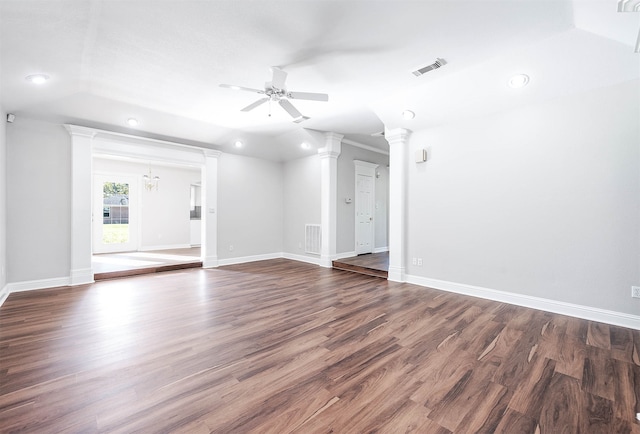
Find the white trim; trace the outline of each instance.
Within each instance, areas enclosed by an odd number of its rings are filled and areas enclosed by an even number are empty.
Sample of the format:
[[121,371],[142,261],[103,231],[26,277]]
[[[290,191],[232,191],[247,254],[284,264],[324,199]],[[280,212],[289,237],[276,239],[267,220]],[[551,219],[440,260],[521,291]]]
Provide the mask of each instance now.
[[389,247],[387,246],[383,247],[378,247],[374,248],[373,253],[378,253],[387,252],[389,251]]
[[372,146],[363,144],[352,140],[343,138],[342,143],[363,149],[388,156],[389,152]]
[[388,279],[389,281],[398,282],[405,282],[406,280],[405,268],[403,267],[395,267],[391,265],[389,265],[388,272]]
[[335,255],[337,250],[337,208],[338,204],[337,193],[338,189],[337,184],[337,161],[341,151],[341,142],[343,135],[331,132],[324,132],[325,143],[325,147],[318,150],[320,165],[320,179],[321,183],[320,200],[321,247],[320,252],[320,265],[327,268],[332,266],[332,259]]
[[405,280],[407,257],[406,251],[408,235],[407,217],[408,213],[408,192],[409,154],[411,131],[403,128],[393,129],[385,128],[385,138],[390,146],[389,169],[389,179],[388,220],[387,224],[389,253],[389,264],[388,279],[399,283]]
[[212,256],[204,257],[202,261],[202,268],[214,268],[218,267],[219,263],[217,255],[216,256]]
[[218,260],[218,266],[232,265],[265,260],[274,259],[278,259],[283,257],[283,253],[279,252],[275,253],[256,255],[248,256],[223,259]]
[[540,310],[587,320],[600,322],[633,329],[640,330],[640,316],[596,308],[543,298],[513,293],[470,285],[410,275],[405,275],[406,282],[417,285],[481,298]]
[[180,249],[187,249],[192,247],[192,245],[187,243],[188,244],[177,244],[169,245],[147,246],[141,247],[137,250],[142,251],[165,250]]
[[280,258],[286,259],[307,263],[320,266],[320,258],[301,255],[289,253],[282,253]]
[[0,291],[0,307],[1,307],[8,297],[10,293],[9,289],[7,285],[5,285]]
[[60,277],[56,278],[37,280],[17,282],[7,284],[6,288],[9,294],[17,292],[21,292],[35,290],[46,289],[66,286],[70,285],[70,277]]
[[69,285],[73,286],[94,283],[94,272],[92,268],[85,268],[83,269],[70,270],[70,276],[68,282]]
[[186,150],[190,150],[196,153],[217,153],[218,155],[222,152],[208,148],[176,142],[145,137],[141,136],[87,127],[70,124],[64,124],[64,127],[68,130],[70,134],[81,135],[92,138],[95,137],[99,139],[110,140],[122,143],[126,142],[136,144],[151,144],[165,146],[175,148],[182,148]]
[[336,254],[333,260],[337,260],[345,258],[348,258],[357,256],[356,252],[354,251],[350,251],[352,252],[344,252]]

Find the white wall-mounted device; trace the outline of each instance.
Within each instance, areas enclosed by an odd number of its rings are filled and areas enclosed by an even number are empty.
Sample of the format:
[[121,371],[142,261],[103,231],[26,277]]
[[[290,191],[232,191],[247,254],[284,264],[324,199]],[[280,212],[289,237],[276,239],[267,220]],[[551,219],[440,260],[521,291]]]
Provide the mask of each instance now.
[[419,149],[415,151],[415,162],[418,163],[423,163],[427,161],[427,150],[425,149]]

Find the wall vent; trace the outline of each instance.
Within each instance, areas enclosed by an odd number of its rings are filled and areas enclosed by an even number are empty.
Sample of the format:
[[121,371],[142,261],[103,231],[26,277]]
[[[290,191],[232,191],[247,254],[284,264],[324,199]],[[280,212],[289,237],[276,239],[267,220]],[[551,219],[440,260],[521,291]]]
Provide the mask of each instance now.
[[434,63],[419,69],[412,72],[415,76],[420,76],[426,73],[427,72],[437,69],[447,64],[445,60],[441,58],[437,58],[435,62]]
[[321,243],[321,226],[318,224],[305,224],[305,253],[316,254],[320,255]]

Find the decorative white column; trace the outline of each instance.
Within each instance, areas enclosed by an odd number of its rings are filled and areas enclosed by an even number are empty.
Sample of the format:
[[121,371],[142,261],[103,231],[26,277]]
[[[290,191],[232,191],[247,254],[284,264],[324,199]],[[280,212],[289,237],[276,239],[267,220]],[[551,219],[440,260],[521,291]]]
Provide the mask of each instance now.
[[218,211],[217,207],[218,177],[218,163],[221,152],[212,150],[204,150],[205,161],[202,172],[202,227],[201,244],[203,264],[203,268],[210,268],[218,266],[217,248],[217,219]]
[[321,247],[320,266],[330,268],[332,267],[332,260],[336,257],[337,246],[337,159],[341,152],[341,142],[343,135],[331,132],[324,133],[325,141],[325,147],[318,150],[320,158],[321,184]]
[[91,283],[95,280],[92,268],[92,242],[91,238],[92,222],[91,192],[92,180],[92,140],[96,133],[93,129],[70,125],[64,125],[71,136],[71,240],[70,263],[70,285],[78,285]]
[[406,220],[407,209],[408,179],[409,139],[412,131],[402,128],[385,130],[385,137],[389,144],[390,148],[389,203],[389,263],[388,280],[399,282],[405,281],[407,235]]

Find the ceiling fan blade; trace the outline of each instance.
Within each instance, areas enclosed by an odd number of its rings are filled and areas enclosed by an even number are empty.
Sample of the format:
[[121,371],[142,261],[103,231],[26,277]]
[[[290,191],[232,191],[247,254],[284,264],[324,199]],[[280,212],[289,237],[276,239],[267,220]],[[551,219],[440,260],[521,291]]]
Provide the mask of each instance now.
[[262,90],[250,88],[234,85],[224,84],[220,84],[219,87],[228,88],[234,90],[240,90],[252,92],[262,94],[266,93],[264,92],[266,91]]
[[268,97],[257,100],[253,103],[242,109],[241,110],[241,111],[246,112],[250,111],[268,101],[269,99]]
[[294,118],[299,118],[303,116],[289,101],[285,99],[280,99],[279,102],[280,106],[286,111]]
[[271,86],[278,89],[285,89],[285,82],[288,74],[284,71],[278,67],[271,67],[272,75]]
[[287,92],[287,96],[288,98],[304,100],[321,101],[328,101],[328,95],[321,93],[299,92]]

